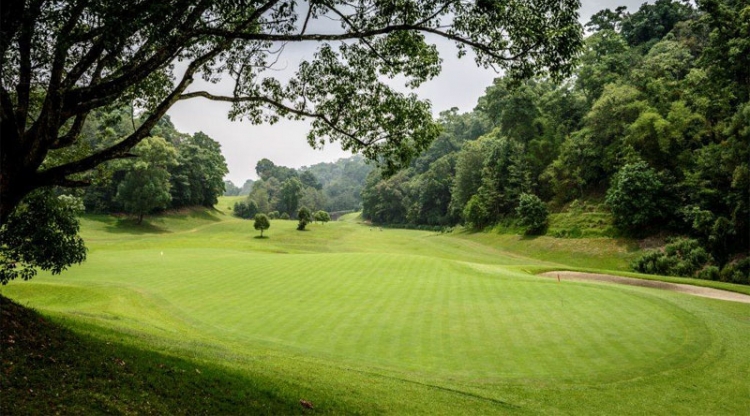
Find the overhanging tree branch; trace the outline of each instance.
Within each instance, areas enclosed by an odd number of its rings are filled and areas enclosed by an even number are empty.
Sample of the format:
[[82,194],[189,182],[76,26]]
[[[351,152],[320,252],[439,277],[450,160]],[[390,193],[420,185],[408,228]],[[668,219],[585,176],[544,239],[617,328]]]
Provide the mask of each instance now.
[[250,97],[236,97],[215,95],[204,91],[199,91],[183,94],[179,98],[179,100],[185,100],[200,97],[213,101],[234,103],[249,102],[257,102],[266,104],[276,109],[303,117],[319,119],[332,129],[338,133],[345,136],[354,141],[363,147],[366,147],[372,144],[363,141],[353,133],[345,131],[326,115],[310,111],[300,110],[289,106],[269,98],[260,96]]
[[502,61],[514,61],[535,47],[529,47],[511,56],[501,54],[507,50],[496,50],[476,41],[461,36],[437,29],[421,25],[409,24],[400,24],[398,25],[391,25],[377,29],[334,34],[276,34],[254,33],[244,33],[219,29],[203,29],[196,32],[199,34],[213,36],[229,39],[240,39],[248,41],[287,42],[319,42],[342,41],[366,39],[397,32],[406,31],[414,31],[428,33],[466,45],[484,53],[493,58]]

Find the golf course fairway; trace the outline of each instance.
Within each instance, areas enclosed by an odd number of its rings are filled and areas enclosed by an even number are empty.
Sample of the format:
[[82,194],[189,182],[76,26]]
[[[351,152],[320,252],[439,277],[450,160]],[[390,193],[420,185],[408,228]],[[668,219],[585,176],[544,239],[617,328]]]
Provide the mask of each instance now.
[[251,223],[216,211],[197,211],[155,218],[140,226],[108,216],[87,216],[82,220],[82,234],[89,248],[88,260],[58,276],[42,274],[27,282],[14,281],[1,289],[3,295],[37,310],[84,335],[213,365],[246,378],[250,386],[294,402],[303,398],[315,404],[317,413],[481,414],[750,414],[750,304],[701,298],[649,288],[590,282],[561,281],[535,276],[532,271],[566,266],[506,252],[471,234],[384,229],[357,223],[354,216],[326,224],[310,224],[306,232],[295,231],[295,221],[274,220],[262,239]]

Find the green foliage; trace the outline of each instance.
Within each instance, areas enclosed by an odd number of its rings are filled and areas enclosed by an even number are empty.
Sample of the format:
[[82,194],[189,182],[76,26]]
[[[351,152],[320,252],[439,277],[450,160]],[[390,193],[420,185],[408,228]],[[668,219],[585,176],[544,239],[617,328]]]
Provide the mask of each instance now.
[[270,228],[270,224],[269,217],[261,213],[259,213],[254,216],[254,227],[256,230],[260,230],[260,237],[263,238],[263,231]]
[[455,159],[449,154],[432,163],[427,171],[412,180],[414,184],[414,200],[406,216],[410,223],[432,225],[448,225],[454,221],[450,214],[449,205],[451,201],[451,188],[453,184]]
[[532,183],[530,167],[528,161],[524,156],[526,152],[524,144],[506,137],[499,136],[499,132],[496,130],[490,133],[491,140],[488,144],[487,152],[483,166],[482,175],[482,183],[477,192],[478,198],[477,202],[482,205],[482,211],[487,213],[489,223],[495,222],[505,216],[514,215],[518,203],[518,199],[522,193],[531,191]]
[[122,182],[118,185],[116,199],[123,207],[126,212],[137,215],[139,225],[144,215],[158,209],[163,209],[167,207],[172,198],[170,192],[170,174],[167,167],[176,165],[176,151],[162,138],[155,136],[141,142],[134,150],[139,155],[139,159],[134,164],[132,168],[125,176]]
[[57,275],[73,264],[84,262],[86,256],[86,249],[83,239],[78,235],[79,225],[77,214],[81,214],[82,202],[78,199],[64,195],[57,197],[47,190],[31,193],[0,228],[0,282],[4,285],[17,278],[28,280],[37,275],[37,268]]
[[466,204],[463,210],[463,217],[466,225],[470,228],[477,230],[484,228],[492,222],[492,218],[481,201],[479,195],[473,195]]
[[692,16],[694,11],[690,5],[679,1],[669,0],[656,0],[653,4],[643,3],[637,12],[629,15],[622,21],[622,34],[631,46],[636,46],[655,42],[667,35],[678,22],[686,20]]
[[585,41],[583,54],[581,58],[581,63],[576,80],[576,86],[585,96],[589,103],[595,102],[602,94],[606,85],[613,84],[626,77],[632,60],[630,48],[620,34],[611,29],[606,29],[590,35]]
[[719,275],[719,280],[732,283],[750,285],[750,257],[745,257],[732,262],[731,262],[724,266]]
[[288,213],[284,212],[279,215],[277,211],[273,211],[276,212],[276,217],[283,220],[290,220],[291,218],[291,217]]
[[[697,240],[681,238],[670,241],[662,250],[653,250],[646,253],[632,262],[632,268],[638,272],[671,276],[675,276],[692,277],[707,264],[712,262],[712,258]],[[704,272],[704,276],[711,272]]]
[[695,237],[720,268],[750,247],[750,110],[746,64],[750,10],[744,3],[720,0],[700,1],[695,5],[669,0],[660,0],[629,14],[624,6],[596,13],[587,26],[594,31],[587,39],[574,80],[559,83],[539,76],[522,82],[506,76],[494,80],[471,113],[459,114],[455,109],[441,114],[441,136],[405,171],[398,175],[371,175],[363,191],[363,217],[377,223],[414,227],[462,222],[474,230],[498,223],[507,233],[521,193],[533,193],[556,211],[572,200],[595,201],[605,194],[612,213],[582,213],[583,219],[570,218],[571,212],[556,213],[552,234],[560,237],[613,236],[623,232],[642,235],[662,231]]
[[324,224],[332,220],[329,213],[325,211],[320,210],[314,213],[314,220],[318,222],[324,223]]
[[298,221],[297,230],[300,231],[304,231],[308,223],[309,223],[313,220],[312,215],[310,211],[307,207],[303,206],[299,210],[297,214]]
[[248,199],[249,200],[236,202],[233,209],[234,215],[241,218],[246,219],[255,218],[255,215],[259,212],[258,207],[254,200]]
[[379,224],[395,224],[406,223],[407,211],[409,204],[409,195],[411,191],[408,183],[409,179],[407,172],[402,171],[388,178],[383,178],[380,172],[374,170],[369,174],[362,192],[363,208],[363,217]]
[[623,166],[614,177],[612,185],[607,192],[606,202],[612,211],[615,224],[625,230],[632,232],[642,231],[644,227],[650,226],[657,222],[666,218],[666,211],[663,198],[664,186],[655,171],[642,161],[638,161]]
[[218,196],[225,192],[225,184],[222,178],[229,172],[221,150],[220,144],[202,132],[199,132],[180,141],[176,147],[178,152],[177,158],[178,164],[170,170],[172,187],[172,207],[177,207],[201,205],[210,208],[216,204]]
[[361,194],[366,178],[372,169],[371,165],[367,164],[365,159],[358,155],[347,158],[343,158],[331,163],[321,163],[310,166],[305,170],[312,173],[321,182],[325,203],[320,207],[330,212],[353,210],[357,210],[361,208],[362,199]]
[[462,216],[464,209],[468,202],[477,191],[481,185],[482,177],[482,168],[484,163],[485,155],[483,144],[487,141],[481,140],[466,142],[458,153],[455,170],[455,176],[451,193],[450,211],[453,216]]
[[549,212],[545,203],[540,198],[533,194],[522,193],[519,198],[519,202],[516,211],[520,219],[520,224],[526,228],[526,234],[534,235],[543,234],[548,224],[548,220]]
[[[277,211],[272,211],[268,213],[269,220],[270,219],[278,219],[279,217],[279,212]],[[288,217],[288,214],[287,215]]]
[[[164,138],[156,145],[151,143],[155,138],[146,139],[133,149],[138,158],[112,163],[101,169],[100,176],[95,178],[93,186],[85,188],[83,199],[88,211],[106,213],[135,210],[131,203],[126,209],[123,200],[116,198],[116,194],[128,174],[133,171],[135,175],[149,174],[154,170],[143,170],[147,167],[156,166],[168,172],[169,190],[171,197],[168,202],[168,208],[178,208],[201,205],[208,207],[213,206],[228,184],[222,180],[228,169],[218,143],[200,131],[191,137],[176,130],[167,116],[155,126],[155,137]],[[116,130],[106,127],[115,120],[121,123],[125,109],[115,109],[108,112],[99,112],[89,121],[92,125],[84,138],[94,141],[103,128],[112,130],[110,134],[118,139],[129,133],[128,126],[117,126]],[[164,172],[155,174],[160,178],[151,178],[152,183],[163,181]],[[159,205],[145,211],[164,209],[163,205]],[[229,182],[235,194],[240,191]],[[148,181],[144,178],[140,180],[144,183]],[[145,149],[156,146],[156,149]]]
[[293,177],[284,181],[280,189],[279,202],[280,211],[288,214],[291,216],[298,208],[300,199],[302,195],[304,187],[300,180],[295,177]]

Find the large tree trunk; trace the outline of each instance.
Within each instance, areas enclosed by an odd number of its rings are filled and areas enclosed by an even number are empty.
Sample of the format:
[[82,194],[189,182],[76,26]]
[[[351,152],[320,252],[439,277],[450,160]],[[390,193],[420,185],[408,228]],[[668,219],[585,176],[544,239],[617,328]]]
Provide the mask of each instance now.
[[0,224],[4,224],[23,198],[37,187],[36,180],[36,171],[41,162],[36,163],[39,158],[35,156],[35,152],[27,146],[23,146],[17,132],[9,122],[3,120],[0,124],[0,132],[2,136],[0,144]]

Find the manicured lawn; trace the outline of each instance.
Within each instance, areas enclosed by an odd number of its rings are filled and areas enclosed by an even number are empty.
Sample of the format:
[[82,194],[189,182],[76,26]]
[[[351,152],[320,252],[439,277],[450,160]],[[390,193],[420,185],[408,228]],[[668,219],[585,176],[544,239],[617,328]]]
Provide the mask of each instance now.
[[152,219],[143,227],[109,217],[86,217],[82,231],[90,250],[88,261],[57,277],[42,275],[30,282],[11,282],[1,293],[37,309],[86,336],[230,370],[247,382],[250,396],[257,387],[259,396],[289,401],[291,409],[301,397],[314,403],[316,412],[375,413],[568,413],[747,414],[750,408],[750,305],[697,298],[652,289],[543,279],[524,271],[566,265],[586,268],[586,258],[595,259],[588,267],[618,269],[631,250],[623,244],[588,239],[574,240],[585,247],[560,246],[538,239],[527,242],[490,234],[445,234],[373,228],[348,220],[325,224],[312,224],[306,232],[295,231],[296,221],[275,220],[262,240],[249,222],[226,216],[221,201],[219,211],[186,213]]

